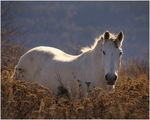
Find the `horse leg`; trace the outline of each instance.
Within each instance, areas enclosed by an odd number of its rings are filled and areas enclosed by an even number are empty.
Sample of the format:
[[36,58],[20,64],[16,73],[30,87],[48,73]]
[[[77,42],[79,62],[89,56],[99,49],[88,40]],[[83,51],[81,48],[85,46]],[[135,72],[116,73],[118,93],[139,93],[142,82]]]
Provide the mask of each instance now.
[[69,98],[69,94],[68,90],[64,87],[62,86],[60,86],[58,87],[57,98],[63,96],[67,96],[65,97]]

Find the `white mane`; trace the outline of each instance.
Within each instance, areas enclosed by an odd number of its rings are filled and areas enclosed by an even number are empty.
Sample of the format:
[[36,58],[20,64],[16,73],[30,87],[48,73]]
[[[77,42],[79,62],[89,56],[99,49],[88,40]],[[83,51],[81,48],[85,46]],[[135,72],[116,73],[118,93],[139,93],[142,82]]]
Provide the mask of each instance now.
[[[98,41],[102,40],[104,38],[104,34],[103,34],[98,37],[94,39],[94,44],[90,46],[82,47],[82,49],[80,51],[83,53],[91,51],[94,49],[95,49],[95,48],[97,45]],[[117,36],[114,34],[110,33],[110,39],[114,40],[114,38],[115,40]]]

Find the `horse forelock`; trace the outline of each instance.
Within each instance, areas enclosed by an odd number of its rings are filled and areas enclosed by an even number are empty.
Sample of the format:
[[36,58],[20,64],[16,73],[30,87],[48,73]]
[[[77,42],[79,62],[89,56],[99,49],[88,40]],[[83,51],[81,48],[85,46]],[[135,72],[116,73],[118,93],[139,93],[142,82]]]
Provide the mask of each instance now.
[[111,41],[117,49],[118,48],[120,47],[118,43],[117,38],[118,36],[116,34],[110,33],[109,32],[110,36],[108,41]]

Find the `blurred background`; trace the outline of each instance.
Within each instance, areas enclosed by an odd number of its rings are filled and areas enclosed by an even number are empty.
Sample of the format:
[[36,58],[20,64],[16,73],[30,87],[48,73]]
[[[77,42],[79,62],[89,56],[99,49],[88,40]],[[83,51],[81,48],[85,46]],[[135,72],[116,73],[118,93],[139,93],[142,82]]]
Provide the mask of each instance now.
[[95,2],[54,2],[50,1],[42,2],[32,2],[28,1],[24,2],[14,2],[2,2],[1,8],[2,12],[2,18],[1,16],[2,24],[2,40],[4,39],[20,45],[28,49],[41,45],[48,46],[56,47],[70,54],[79,54],[81,47],[89,46],[94,43],[94,38],[99,36],[107,30],[113,33],[118,34],[121,29],[124,33],[125,37],[123,45],[124,59],[129,58],[136,58],[141,59],[144,55],[148,55],[149,49],[149,2],[132,2],[134,1],[116,2],[113,1],[109,2],[103,2],[99,1]]

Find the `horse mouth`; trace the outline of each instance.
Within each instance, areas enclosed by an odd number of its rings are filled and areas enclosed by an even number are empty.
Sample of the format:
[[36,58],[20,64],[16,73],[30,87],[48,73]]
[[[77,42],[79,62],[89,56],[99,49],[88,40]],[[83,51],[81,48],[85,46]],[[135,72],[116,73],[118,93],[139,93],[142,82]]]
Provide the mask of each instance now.
[[112,81],[107,81],[107,85],[114,85],[116,83]]

